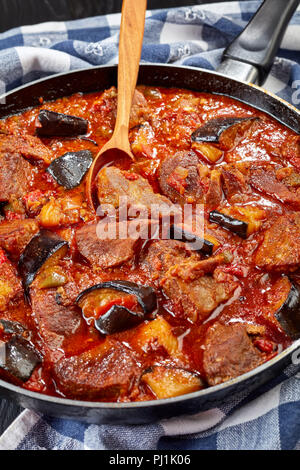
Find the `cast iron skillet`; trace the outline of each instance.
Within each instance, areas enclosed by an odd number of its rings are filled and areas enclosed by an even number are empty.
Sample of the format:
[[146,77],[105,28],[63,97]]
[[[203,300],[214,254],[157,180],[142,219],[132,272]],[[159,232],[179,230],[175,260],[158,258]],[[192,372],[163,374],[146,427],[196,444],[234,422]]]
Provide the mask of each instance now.
[[[140,65],[139,83],[155,86],[177,87],[231,96],[269,114],[298,133],[300,133],[300,112],[287,103],[258,87],[245,82],[256,81],[262,84],[267,75],[287,24],[298,4],[298,0],[266,0],[245,30],[224,53],[224,60],[218,73],[189,67],[181,67],[166,65]],[[48,396],[29,391],[0,380],[0,395],[6,398],[12,399],[22,406],[49,415],[77,419],[92,423],[121,423],[126,424],[145,423],[182,414],[188,414],[216,407],[232,396],[251,391],[275,377],[283,368],[292,363],[300,363],[300,338],[287,349],[271,360],[259,367],[237,378],[216,386],[190,394],[168,399],[133,403],[105,403],[80,401]],[[52,100],[78,92],[89,92],[105,89],[117,84],[117,66],[102,66],[53,76],[19,88],[2,97],[0,108],[0,118],[17,113],[27,108],[40,105],[39,97],[43,97],[45,101]],[[235,77],[230,79],[225,73]]]

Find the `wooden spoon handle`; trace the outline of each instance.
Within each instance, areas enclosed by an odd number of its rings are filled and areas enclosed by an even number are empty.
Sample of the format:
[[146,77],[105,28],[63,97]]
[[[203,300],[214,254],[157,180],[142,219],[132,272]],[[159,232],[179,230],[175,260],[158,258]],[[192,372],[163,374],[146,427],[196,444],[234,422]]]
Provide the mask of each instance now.
[[147,5],[147,0],[123,0],[121,25],[120,30],[119,53],[118,80],[118,102],[116,124],[114,133],[118,135],[118,140],[123,137],[125,142],[128,141],[128,132],[130,112],[134,92],[137,80],[144,33],[145,16]]

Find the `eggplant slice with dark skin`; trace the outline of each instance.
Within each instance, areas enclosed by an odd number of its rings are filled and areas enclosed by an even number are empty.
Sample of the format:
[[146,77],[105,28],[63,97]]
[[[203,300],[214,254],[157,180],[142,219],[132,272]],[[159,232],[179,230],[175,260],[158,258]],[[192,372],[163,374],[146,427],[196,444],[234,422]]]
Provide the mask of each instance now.
[[83,150],[76,152],[70,152],[66,153],[60,157],[56,158],[49,166],[47,170],[50,175],[56,180],[59,185],[63,186],[67,189],[72,189],[79,185],[83,179],[90,167],[93,161],[92,153],[88,150]]
[[300,338],[300,288],[296,284],[292,283],[291,288],[288,295],[286,299],[282,305],[275,314],[275,316],[281,325],[284,331],[294,340]]
[[247,237],[248,228],[248,224],[245,222],[224,214],[217,211],[214,211],[210,212],[209,217],[210,222],[216,223],[226,229],[239,236],[244,239],[248,238]]
[[[195,251],[208,255],[212,255],[214,246],[214,244],[207,240],[201,238],[189,232],[183,228],[175,225],[171,225],[170,230],[170,239],[175,240],[181,241],[189,244],[190,248]],[[194,244],[195,248],[192,248]]]
[[99,318],[100,319],[95,320],[95,327],[101,334],[105,335],[109,335],[129,329],[136,326],[144,320],[144,315],[139,314],[132,311],[123,306],[115,305]]
[[40,357],[28,341],[19,336],[14,336],[7,342],[1,342],[0,351],[0,367],[15,379],[25,382],[30,378],[35,368],[41,361]]
[[30,286],[40,270],[49,259],[53,256],[63,257],[66,253],[69,246],[67,242],[54,233],[48,230],[41,230],[38,234],[34,236],[26,247],[21,256],[18,265],[19,271],[26,289]]
[[224,131],[228,130],[231,127],[244,122],[249,121],[253,121],[259,118],[253,117],[238,118],[230,117],[221,117],[219,118],[213,119],[207,122],[196,130],[191,136],[191,140],[194,142],[219,143],[221,137]]
[[112,280],[114,281],[109,281],[95,285],[85,290],[77,297],[76,301],[77,305],[83,297],[96,290],[105,289],[111,289],[126,293],[132,295],[136,296],[137,300],[145,314],[149,314],[157,309],[157,299],[156,294],[153,288],[149,286],[143,286],[129,281],[117,280]]
[[36,134],[40,137],[72,137],[84,135],[87,133],[88,127],[88,121],[82,118],[76,116],[68,115],[61,113],[54,112],[49,110],[44,109],[39,112],[36,124]]
[[25,330],[23,326],[18,322],[16,322],[0,319],[0,330],[1,332],[1,328],[5,334],[19,334],[19,335],[23,334]]
[[157,309],[157,297],[153,288],[149,286],[142,286],[129,281],[114,280],[95,285],[84,291],[77,297],[76,302],[79,306],[84,297],[100,289],[111,289],[135,296],[142,309],[143,313],[137,313],[130,310],[123,306],[117,305],[112,306],[105,314],[95,321],[95,328],[103,334],[107,335],[126,330],[131,328],[142,322],[147,315],[153,314]]

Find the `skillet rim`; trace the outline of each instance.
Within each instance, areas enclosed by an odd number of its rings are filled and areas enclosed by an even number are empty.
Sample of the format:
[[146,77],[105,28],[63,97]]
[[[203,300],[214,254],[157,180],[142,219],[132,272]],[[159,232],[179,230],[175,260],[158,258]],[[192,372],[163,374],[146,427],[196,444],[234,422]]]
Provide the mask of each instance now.
[[[253,89],[260,94],[269,96],[280,104],[288,108],[288,110],[297,114],[299,121],[299,131],[295,129],[275,115],[259,106],[237,97],[226,93],[213,92],[211,91],[207,93],[218,95],[227,96],[254,108],[268,115],[284,126],[289,128],[296,133],[300,135],[300,110],[292,104],[268,90],[256,84],[236,79],[219,72],[187,65],[177,65],[169,63],[141,62],[137,84],[139,84],[140,78],[140,70],[155,67],[161,69],[170,69],[182,71],[189,71],[205,73],[213,77],[220,77],[238,85],[242,84],[243,85]],[[117,71],[118,63],[114,64],[107,64],[87,67],[70,70],[66,72],[57,73],[29,82],[0,95],[0,114],[3,106],[3,100],[26,89],[36,85],[45,83],[49,81],[57,79],[91,71],[105,70]],[[14,114],[19,114],[31,108],[38,106],[38,104],[22,108],[17,112],[9,113],[0,118],[3,119]],[[70,96],[75,93],[74,90],[71,94],[62,96]],[[186,85],[182,89],[189,89]],[[51,98],[48,102],[54,101]],[[162,86],[169,87],[166,85],[159,85]],[[193,91],[198,91],[194,89],[190,89]]]
[[136,402],[126,402],[122,403],[112,402],[100,402],[86,401],[54,396],[28,390],[0,379],[0,386],[18,394],[22,394],[30,398],[37,399],[45,402],[59,404],[66,406],[76,406],[90,408],[109,409],[113,410],[120,409],[144,408],[149,406],[153,407],[166,404],[172,404],[190,399],[207,396],[224,389],[238,384],[249,379],[255,375],[256,375],[297,351],[300,353],[300,339],[299,339],[275,357],[266,362],[260,366],[248,372],[230,380],[215,386],[211,386],[207,388],[194,392],[169,398]]
[[[165,405],[169,405],[212,395],[212,394],[239,384],[264,371],[270,369],[282,360],[286,359],[300,348],[300,339],[298,339],[275,357],[256,368],[244,374],[218,385],[209,387],[196,392],[169,398],[147,401],[122,403],[110,402],[85,401],[44,394],[37,392],[28,390],[0,379],[0,389],[8,390],[14,394],[47,403],[69,407],[81,407],[89,409],[120,410],[126,410],[144,408],[149,407],[153,408]],[[219,72],[191,66],[156,63],[140,63],[140,69],[146,69],[152,67],[176,69],[182,71],[193,71],[208,74],[212,77],[222,77],[238,85],[242,84],[254,89],[263,95],[267,95],[279,102],[297,115],[300,121],[300,111],[296,107],[269,91],[260,86],[235,79]],[[31,87],[45,82],[86,72],[106,69],[117,70],[117,64],[107,64],[94,67],[87,67],[51,75],[25,84],[18,87],[5,93],[0,96],[0,114],[2,109],[3,101],[5,98],[11,96]],[[282,121],[271,113],[263,109],[248,102],[225,93],[209,92],[213,94],[227,96],[261,111],[270,116],[282,125],[289,128],[300,135],[300,133],[291,126]],[[36,107],[36,105],[32,105],[6,115],[0,118],[2,119],[14,114],[19,114],[27,109]],[[74,91],[69,95],[65,94],[61,96],[70,96],[75,93]],[[186,85],[182,89],[189,89]]]

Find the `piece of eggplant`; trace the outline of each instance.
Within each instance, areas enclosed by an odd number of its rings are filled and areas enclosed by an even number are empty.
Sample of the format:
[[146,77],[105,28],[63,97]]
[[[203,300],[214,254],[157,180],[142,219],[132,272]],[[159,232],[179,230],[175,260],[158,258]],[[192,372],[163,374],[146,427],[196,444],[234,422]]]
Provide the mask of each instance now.
[[219,143],[222,133],[231,127],[246,121],[256,120],[258,118],[254,117],[237,118],[231,117],[219,117],[221,118],[216,118],[206,122],[206,123],[193,132],[190,139],[194,142]]
[[190,244],[191,249],[198,252],[209,255],[212,255],[214,247],[213,243],[198,236],[193,234],[181,227],[177,226],[173,224],[170,228],[170,239],[174,240],[178,240]]
[[18,322],[15,322],[1,319],[0,322],[0,330],[2,329],[5,334],[17,334],[21,335],[25,330],[23,326]]
[[286,299],[282,305],[275,314],[275,316],[281,325],[284,331],[293,339],[298,339],[300,336],[300,288],[293,283],[291,283],[291,288]]
[[244,239],[248,238],[247,237],[248,229],[248,225],[246,222],[239,220],[227,215],[217,211],[211,211],[209,215],[209,218],[210,222],[216,223],[226,229],[239,236]]
[[6,216],[5,215],[3,210],[7,203],[7,201],[0,201],[0,215]]
[[41,358],[28,341],[19,336],[13,336],[7,343],[2,342],[0,349],[0,367],[13,377],[25,383],[31,376],[36,366],[41,362]]
[[96,290],[103,289],[111,289],[115,290],[136,296],[137,300],[143,311],[145,315],[152,313],[157,309],[157,297],[155,292],[153,288],[149,286],[143,286],[129,281],[117,280],[112,280],[114,281],[109,281],[95,285],[87,289],[80,293],[76,300],[77,305],[83,298],[83,297]]
[[59,185],[63,186],[67,189],[72,189],[79,185],[92,164],[93,160],[93,154],[88,150],[84,150],[76,152],[68,152],[52,161],[47,170],[56,181]]
[[36,134],[41,137],[70,137],[83,135],[87,133],[88,127],[88,121],[82,118],[76,116],[59,113],[44,109],[39,112],[37,120],[36,127]]
[[37,275],[46,262],[51,259],[54,255],[61,259],[66,253],[69,246],[67,242],[51,231],[42,229],[38,234],[34,236],[26,247],[21,256],[18,265],[19,271],[26,289],[30,286]]
[[136,326],[144,320],[144,315],[136,313],[130,310],[123,306],[114,305],[103,315],[98,319],[96,319],[94,324],[96,328],[101,334],[105,335],[109,335],[129,329]]

